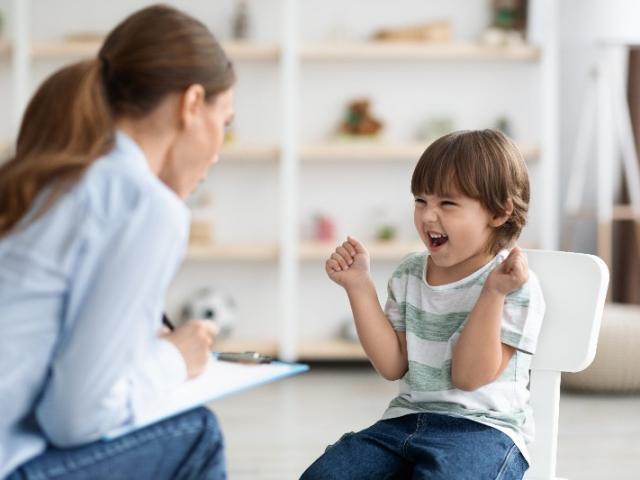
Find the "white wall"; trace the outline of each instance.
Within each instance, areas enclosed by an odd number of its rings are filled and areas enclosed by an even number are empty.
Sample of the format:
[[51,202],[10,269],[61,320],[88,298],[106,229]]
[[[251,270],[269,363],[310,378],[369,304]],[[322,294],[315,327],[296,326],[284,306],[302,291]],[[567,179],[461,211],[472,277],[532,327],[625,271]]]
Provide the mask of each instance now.
[[[499,115],[511,116],[515,139],[531,143],[540,142],[538,64],[489,62],[479,64],[402,62],[304,63],[301,70],[300,142],[322,141],[331,135],[341,118],[345,102],[362,94],[373,99],[373,112],[386,122],[386,139],[410,141],[424,120],[431,116],[446,114],[453,117],[457,128],[482,128],[492,126]],[[331,165],[309,164],[301,165],[301,225],[319,211],[335,216],[339,238],[350,232],[367,240],[372,236],[371,219],[381,211],[398,225],[401,239],[413,238],[409,184],[412,165],[336,163]],[[331,37],[365,39],[375,28],[450,18],[455,40],[475,40],[488,22],[488,0],[400,0],[306,0],[299,3],[302,41],[317,41]],[[215,231],[218,241],[276,241],[278,234],[278,167],[256,163],[222,164],[215,167],[203,188],[213,190]],[[212,285],[232,293],[240,303],[238,335],[253,337],[275,336],[277,320],[277,267],[275,262],[233,264],[225,262],[189,263],[180,273],[168,298],[170,314],[178,313],[182,297],[202,285]],[[278,143],[280,127],[279,69],[277,63],[238,63],[236,135],[240,141]],[[32,28],[34,39],[54,39],[71,32],[105,32],[131,11],[149,3],[141,0],[113,0],[108,2],[60,0],[32,0]],[[338,322],[350,313],[344,295],[326,279],[320,262],[305,262],[301,269],[301,336],[322,337],[336,330]],[[562,75],[572,81],[563,80],[561,95],[563,158],[573,133],[578,79],[583,65],[581,46],[563,48]],[[229,38],[232,0],[167,1],[196,15],[222,39]],[[280,0],[254,0],[250,2],[254,38],[274,43],[280,39]],[[32,87],[69,58],[34,62]],[[396,261],[374,264],[376,282],[382,299],[386,298],[385,283]],[[7,111],[11,93],[7,91],[7,61],[0,61],[0,109]],[[570,6],[581,2],[563,2],[561,24],[570,32],[578,23]],[[538,217],[545,213],[535,210],[536,187],[542,180],[532,165],[533,188],[532,229],[538,228]],[[0,120],[0,141],[12,135],[5,117]],[[0,8],[6,11],[12,2],[0,0]]]

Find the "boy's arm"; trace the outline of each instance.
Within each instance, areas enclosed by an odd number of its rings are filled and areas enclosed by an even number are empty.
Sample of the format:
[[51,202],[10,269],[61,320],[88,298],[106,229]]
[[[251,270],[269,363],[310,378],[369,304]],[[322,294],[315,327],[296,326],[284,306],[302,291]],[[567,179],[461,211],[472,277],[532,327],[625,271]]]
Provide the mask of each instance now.
[[359,338],[365,352],[375,368],[385,379],[394,380],[401,378],[407,370],[408,365],[406,347],[406,339],[403,332],[396,332],[386,317],[380,305],[374,285],[369,272],[369,257],[368,253],[362,244],[352,237],[348,237],[347,241],[337,248],[327,261],[325,266],[327,273],[332,280],[345,288],[350,302]]
[[505,261],[493,270],[486,281],[478,301],[471,312],[453,352],[451,377],[453,385],[457,388],[468,391],[475,390],[497,379],[507,366],[515,351],[513,347],[503,344],[500,339],[503,311],[506,295],[524,284],[528,277],[528,269],[525,255],[519,248],[515,247]]
[[406,344],[406,337],[404,332],[396,332],[386,317],[380,305],[373,282],[350,288],[346,288],[360,341],[368,357],[378,372],[387,380],[397,380],[404,375],[408,367]]

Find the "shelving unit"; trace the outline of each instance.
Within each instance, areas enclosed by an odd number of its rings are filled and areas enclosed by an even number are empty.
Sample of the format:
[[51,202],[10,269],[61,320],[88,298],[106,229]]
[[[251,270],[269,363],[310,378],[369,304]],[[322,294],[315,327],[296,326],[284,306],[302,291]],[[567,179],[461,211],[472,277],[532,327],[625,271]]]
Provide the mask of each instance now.
[[[304,135],[300,130],[317,112],[302,109],[306,99],[303,90],[305,79],[320,68],[336,73],[335,79],[361,75],[360,65],[369,70],[379,64],[383,73],[401,80],[404,76],[434,70],[433,75],[452,75],[456,69],[483,69],[485,77],[491,75],[494,68],[534,68],[541,84],[539,95],[539,138],[522,138],[519,146],[527,162],[537,175],[538,210],[545,212],[532,243],[541,248],[555,248],[558,228],[556,212],[556,108],[557,36],[555,23],[557,7],[552,0],[531,0],[546,12],[544,44],[536,46],[525,45],[509,48],[492,48],[464,41],[443,45],[366,42],[326,42],[306,38],[302,28],[305,4],[294,0],[263,0],[270,10],[279,10],[274,38],[245,42],[222,42],[227,53],[254,77],[254,83],[244,93],[253,98],[262,94],[264,79],[274,78],[279,91],[266,94],[277,96],[276,134],[268,138],[237,135],[237,141],[224,146],[215,174],[237,183],[234,203],[222,207],[238,213],[241,221],[251,222],[254,203],[263,203],[263,198],[244,191],[243,175],[263,177],[277,197],[274,202],[277,211],[268,223],[277,224],[277,236],[248,235],[244,238],[227,238],[214,245],[191,245],[177,282],[171,287],[169,308],[176,307],[193,282],[207,283],[214,276],[238,289],[270,292],[259,298],[271,301],[268,305],[251,307],[241,322],[256,322],[261,306],[278,324],[262,328],[262,334],[252,336],[253,326],[219,343],[218,348],[229,350],[257,350],[289,360],[349,360],[365,358],[360,345],[333,338],[327,332],[305,335],[308,326],[315,323],[307,317],[306,308],[315,314],[315,304],[310,307],[299,304],[304,288],[313,289],[319,305],[346,302],[339,289],[323,278],[321,265],[336,245],[302,241],[300,233],[306,199],[323,189],[302,184],[307,177],[331,171],[359,172],[358,182],[365,183],[368,173],[410,168],[427,146],[423,143],[395,136],[377,141],[350,142],[326,139],[327,135]],[[12,58],[13,80],[12,96],[17,106],[24,105],[30,93],[26,90],[31,64],[69,61],[95,55],[99,48],[100,41],[43,41],[30,39],[28,24],[29,12],[39,6],[27,0],[13,0],[18,24],[12,42],[0,42],[0,57]],[[424,248],[418,243],[406,241],[407,235],[391,243],[366,242],[373,261],[385,274],[406,254]],[[345,194],[338,184],[350,181],[336,177],[327,182],[326,197],[314,201],[322,206]],[[259,102],[254,110],[257,117],[270,114],[272,109]],[[399,102],[407,102],[407,92],[395,90]],[[375,187],[370,194],[370,202],[378,201]],[[248,120],[246,116],[237,116],[238,125]],[[439,94],[454,96],[457,92],[443,91]],[[363,86],[376,80],[364,77]],[[400,66],[410,69],[408,75]],[[353,92],[345,89],[345,97]]]
[[[427,80],[429,75],[455,75],[454,70],[460,67],[472,85],[474,68],[478,68],[484,81],[493,73],[496,85],[503,81],[500,74],[508,69],[533,69],[542,86],[536,94],[539,111],[539,137],[522,138],[518,145],[528,165],[533,169],[532,180],[537,202],[534,208],[539,220],[532,237],[520,243],[526,248],[556,248],[556,238],[552,232],[557,231],[555,174],[557,153],[554,132],[557,127],[555,108],[557,59],[555,40],[556,7],[552,1],[533,1],[546,12],[543,23],[548,32],[542,36],[549,42],[538,46],[525,45],[508,48],[495,48],[467,42],[459,42],[443,45],[430,45],[410,43],[348,42],[332,43],[300,40],[295,81],[299,83],[321,71],[323,80],[311,81],[308,97],[321,96],[325,85],[358,75],[362,82],[345,82],[344,90],[353,96],[359,89],[375,99],[374,114],[389,106],[388,100],[380,106],[372,90],[378,91],[381,80],[399,88],[389,88],[400,102],[415,101],[425,95],[413,98],[403,80],[412,75]],[[345,205],[352,202],[348,188],[339,186],[355,182],[361,186],[353,201],[365,194],[368,175],[372,174],[376,177],[369,195],[374,202],[381,185],[380,178],[393,168],[403,169],[417,160],[427,146],[423,143],[398,139],[395,131],[390,140],[336,141],[309,141],[310,134],[299,135],[298,155],[301,170],[296,188],[302,192],[299,197],[316,195],[315,202],[323,202],[317,196],[322,190],[316,187],[310,194],[303,181],[309,182],[312,175],[320,174],[332,195],[345,197]],[[296,292],[304,306],[298,315],[282,321],[301,332],[305,330],[320,331],[315,325],[336,317],[339,309],[325,305],[346,301],[342,292],[329,295],[330,287],[326,286],[326,302],[313,300],[319,293],[322,273],[304,266],[310,260],[325,260],[332,249],[323,245],[299,244],[297,253],[304,265],[291,267],[299,280]],[[361,347],[345,341],[307,332],[283,347],[284,351],[295,350],[297,359],[365,359]],[[418,244],[394,245],[388,250],[369,241],[367,245],[376,269],[391,272],[397,261],[409,252],[424,249]],[[314,112],[323,107],[323,102],[314,98],[306,105],[304,91],[298,101],[303,112]],[[461,92],[459,86],[439,91],[438,95],[454,97]],[[376,282],[379,296],[384,304],[384,284]],[[402,195],[408,187],[409,174],[397,194]],[[518,89],[517,85],[505,83],[503,88]],[[337,202],[327,201],[336,213]],[[337,173],[333,177],[325,172],[329,170]],[[334,72],[333,78],[327,73],[328,69]],[[377,73],[373,65],[381,67]],[[547,216],[538,212],[550,212]],[[480,125],[470,128],[485,128]],[[302,16],[297,12],[290,15]],[[529,94],[525,88],[523,95]]]

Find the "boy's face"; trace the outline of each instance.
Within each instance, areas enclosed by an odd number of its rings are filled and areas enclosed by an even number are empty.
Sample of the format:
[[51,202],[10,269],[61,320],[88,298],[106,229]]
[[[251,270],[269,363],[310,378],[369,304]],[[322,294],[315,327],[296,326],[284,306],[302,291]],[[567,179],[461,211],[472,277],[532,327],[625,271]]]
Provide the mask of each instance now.
[[485,209],[479,201],[453,191],[450,196],[443,196],[422,194],[415,196],[414,223],[420,237],[429,250],[431,259],[436,267],[445,269],[462,274],[469,274],[486,263],[492,256],[487,248],[496,220],[489,211]]

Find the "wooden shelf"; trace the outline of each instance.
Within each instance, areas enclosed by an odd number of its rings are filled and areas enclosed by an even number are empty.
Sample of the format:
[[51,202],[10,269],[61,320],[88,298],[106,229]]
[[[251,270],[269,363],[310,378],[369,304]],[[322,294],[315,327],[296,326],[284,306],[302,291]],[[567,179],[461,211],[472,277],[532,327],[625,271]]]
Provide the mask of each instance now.
[[[339,161],[343,160],[354,161],[378,161],[382,162],[393,161],[417,161],[428,145],[428,143],[418,143],[396,144],[373,140],[356,140],[352,141],[335,141],[302,146],[300,150],[300,158],[304,161]],[[527,163],[534,163],[539,156],[539,150],[537,146],[530,144],[522,143],[518,145]]]
[[280,49],[278,45],[263,44],[259,44],[247,42],[223,42],[223,48],[232,60],[261,61],[278,61],[280,54]]
[[[213,261],[218,260],[241,261],[276,261],[279,250],[277,244],[215,244],[207,245],[189,244],[186,260],[191,261]],[[368,243],[367,248],[373,260],[400,260],[409,253],[424,250],[424,245],[419,242],[380,242],[376,243]],[[338,243],[308,242],[302,242],[299,247],[300,260],[304,261],[313,260],[325,260],[335,248]]]
[[348,160],[361,161],[417,160],[426,148],[425,144],[389,144],[382,141],[353,140],[353,142],[347,141],[339,141],[307,145],[300,148],[300,160],[307,161]]
[[335,340],[305,341],[301,341],[297,347],[297,353],[298,359],[302,361],[317,360],[323,361],[340,360],[359,361],[368,360],[360,344],[355,342],[351,342],[346,340],[336,339]]
[[230,143],[223,146],[220,156],[222,160],[239,161],[257,161],[272,162],[278,160],[280,153],[279,147],[274,145],[258,145],[234,143]]
[[[300,51],[301,59],[309,61],[322,61],[337,60],[341,61],[364,60],[413,60],[436,61],[483,61],[528,62],[537,61],[541,55],[538,48],[526,45],[519,47],[491,47],[470,43],[466,44],[460,43],[438,45],[419,43],[395,43],[355,42],[353,43],[334,43],[310,44],[302,47]],[[32,57],[39,58],[89,57],[96,54],[102,43],[102,39],[90,40],[40,40],[34,40],[31,46]],[[229,41],[221,44],[233,61],[279,61],[280,49],[279,45]],[[13,48],[8,40],[0,40],[0,55],[8,56]]]
[[[420,242],[384,242],[372,243],[370,242],[365,245],[373,260],[400,260],[408,254],[413,252],[425,250],[426,247]],[[327,259],[336,247],[337,243],[305,242],[300,245],[299,250],[301,260],[323,260]]]
[[225,260],[234,261],[272,261],[277,259],[278,252],[278,248],[276,244],[222,244],[202,245],[190,244],[187,251],[186,260],[191,261]]
[[[310,341],[308,340],[299,342],[297,349],[297,358],[301,361],[357,361],[368,360],[360,344],[341,339],[330,339],[328,340]],[[278,346],[276,340],[266,340],[236,339],[232,338],[216,341],[214,344],[214,351],[231,351],[235,352],[256,351],[262,354],[278,357]]]
[[530,62],[537,61],[541,55],[538,48],[527,45],[516,47],[493,47],[470,43],[433,44],[423,43],[393,42],[354,42],[352,43],[337,43],[309,44],[301,48],[301,55],[303,60],[318,61],[337,60],[341,61],[362,60],[413,60],[436,61],[491,61]]
[[[88,57],[96,55],[102,43],[102,39],[94,40],[70,40],[34,41],[32,45],[32,57],[37,58],[82,57]],[[223,47],[231,59],[235,61],[274,61],[278,59],[279,55],[279,47],[274,45],[267,45],[238,42],[223,43]]]
[[91,57],[96,55],[102,43],[102,40],[86,40],[82,41],[74,40],[64,40],[42,41],[33,41],[31,48],[31,54],[33,58],[41,59],[56,58],[79,57]]

